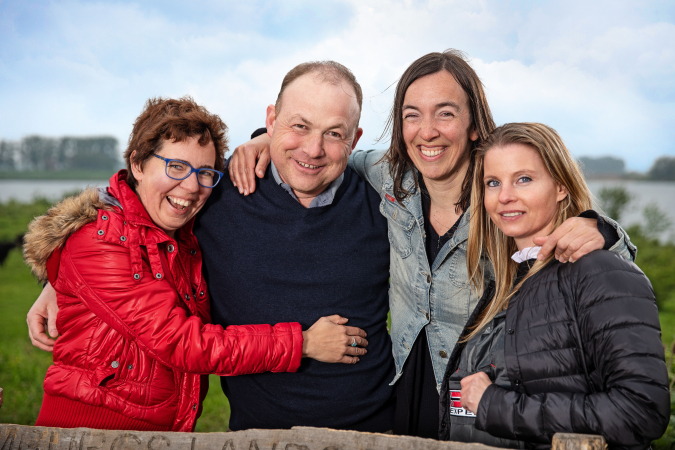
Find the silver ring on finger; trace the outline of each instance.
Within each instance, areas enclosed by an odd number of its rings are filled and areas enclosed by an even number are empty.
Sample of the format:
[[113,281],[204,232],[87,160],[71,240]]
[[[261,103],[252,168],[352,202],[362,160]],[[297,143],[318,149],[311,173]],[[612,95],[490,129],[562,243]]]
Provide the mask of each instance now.
[[351,347],[357,347],[358,344],[357,343],[355,337],[353,337],[353,342],[351,343]]

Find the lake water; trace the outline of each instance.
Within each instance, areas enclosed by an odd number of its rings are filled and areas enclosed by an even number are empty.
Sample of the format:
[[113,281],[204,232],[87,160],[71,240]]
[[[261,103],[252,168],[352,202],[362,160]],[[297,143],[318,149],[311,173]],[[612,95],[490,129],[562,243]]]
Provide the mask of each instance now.
[[36,197],[43,197],[56,200],[61,198],[64,194],[84,189],[88,186],[108,186],[109,182],[108,180],[95,181],[89,180],[84,181],[80,180],[0,180],[0,202],[6,202],[12,199],[22,202],[29,202]]
[[[660,209],[668,215],[674,225],[673,230],[664,234],[663,238],[675,237],[675,183],[665,182],[627,181],[592,180],[587,183],[593,194],[597,196],[603,187],[624,186],[634,197],[621,221],[624,227],[637,223],[642,223],[642,211],[646,205],[653,202],[657,204]],[[59,180],[0,180],[0,202],[6,202],[10,199],[27,202],[36,196],[42,196],[52,199],[58,199],[66,193],[82,189],[88,186],[108,186],[108,180],[95,181]]]

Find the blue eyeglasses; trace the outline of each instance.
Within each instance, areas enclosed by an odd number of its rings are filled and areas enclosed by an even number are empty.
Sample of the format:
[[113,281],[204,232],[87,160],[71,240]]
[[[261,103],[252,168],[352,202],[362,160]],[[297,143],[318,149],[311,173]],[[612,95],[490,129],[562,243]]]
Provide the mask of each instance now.
[[186,162],[179,160],[165,158],[156,154],[152,155],[166,162],[165,172],[168,177],[175,180],[183,180],[189,177],[193,173],[197,173],[198,184],[206,188],[212,188],[216,186],[223,175],[223,173],[213,169],[205,169],[207,168],[196,169]]

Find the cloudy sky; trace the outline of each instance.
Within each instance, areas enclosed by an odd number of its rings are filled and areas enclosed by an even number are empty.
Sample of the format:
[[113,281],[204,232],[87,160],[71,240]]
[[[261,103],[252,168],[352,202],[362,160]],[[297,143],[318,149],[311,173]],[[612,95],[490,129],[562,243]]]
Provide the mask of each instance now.
[[675,155],[675,1],[607,0],[521,1],[501,0],[411,1],[357,0],[213,1],[156,0],[80,1],[0,0],[0,139],[17,139],[30,134],[52,135],[116,135],[123,149],[133,121],[148,97],[190,95],[223,118],[230,128],[231,148],[246,140],[253,129],[264,125],[265,107],[274,101],[284,74],[298,63],[310,60],[334,59],[351,68],[364,88],[363,136],[358,148],[386,147],[386,142],[377,142],[393,99],[393,84],[411,62],[425,53],[452,48],[463,50],[482,79],[497,123],[538,120],[557,128],[575,155],[624,157],[630,170],[647,170],[658,155]]

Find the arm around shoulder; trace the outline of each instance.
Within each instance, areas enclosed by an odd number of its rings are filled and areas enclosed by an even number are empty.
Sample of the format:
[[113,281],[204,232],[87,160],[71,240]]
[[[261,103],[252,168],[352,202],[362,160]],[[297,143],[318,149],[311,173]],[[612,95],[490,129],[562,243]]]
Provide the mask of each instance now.
[[348,164],[359,176],[363,178],[379,193],[383,192],[382,186],[388,174],[389,166],[385,159],[384,161],[385,150],[355,150],[351,155],[349,159]]
[[596,213],[597,217],[599,230],[607,241],[607,235],[615,235],[616,242],[607,242],[608,246],[604,248],[619,255],[629,261],[634,261],[637,253],[637,248],[630,240],[628,233],[622,228],[618,222],[607,216]]

